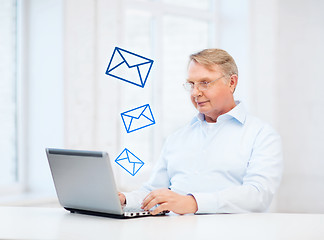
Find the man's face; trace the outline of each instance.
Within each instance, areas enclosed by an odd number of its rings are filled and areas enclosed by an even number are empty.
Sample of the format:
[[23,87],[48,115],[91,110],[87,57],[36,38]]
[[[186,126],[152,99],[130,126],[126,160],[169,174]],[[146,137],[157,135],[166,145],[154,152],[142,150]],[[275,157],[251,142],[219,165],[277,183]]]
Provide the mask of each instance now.
[[[237,75],[230,76],[225,76],[220,66],[216,65],[213,66],[212,70],[208,69],[202,65],[194,61],[191,61],[188,68],[188,77],[187,82],[194,83],[195,86],[191,92],[191,100],[196,109],[201,113],[205,115],[206,122],[216,122],[218,117],[219,116],[229,111],[235,107],[235,102],[233,97],[233,93],[237,83]],[[201,90],[196,86],[200,82],[211,82],[206,90]],[[215,79],[219,79],[215,81]]]

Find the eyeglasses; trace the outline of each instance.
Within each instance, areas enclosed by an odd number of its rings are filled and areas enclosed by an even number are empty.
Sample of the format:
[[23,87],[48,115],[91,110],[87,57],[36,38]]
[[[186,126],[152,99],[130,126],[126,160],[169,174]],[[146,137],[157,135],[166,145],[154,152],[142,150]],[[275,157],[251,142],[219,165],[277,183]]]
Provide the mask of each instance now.
[[187,82],[183,84],[184,89],[190,92],[193,91],[193,90],[196,84],[198,90],[200,91],[204,91],[208,89],[211,83],[212,83],[224,77],[225,75],[222,76],[210,82],[205,81],[201,82],[194,83],[192,82]]

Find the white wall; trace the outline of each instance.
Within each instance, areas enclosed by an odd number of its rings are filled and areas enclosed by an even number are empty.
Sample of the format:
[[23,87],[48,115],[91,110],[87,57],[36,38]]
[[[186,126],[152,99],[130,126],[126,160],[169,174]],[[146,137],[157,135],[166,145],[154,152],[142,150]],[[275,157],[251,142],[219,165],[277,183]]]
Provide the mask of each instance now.
[[324,1],[316,0],[280,1],[278,12],[279,17],[277,59],[277,92],[275,96],[277,100],[278,129],[282,136],[285,153],[285,172],[279,196],[278,206],[280,211],[290,211],[324,213],[324,150],[323,146],[324,140],[324,100],[322,92],[324,88],[323,74],[324,60]]
[[279,131],[283,141],[285,168],[282,184],[276,197],[276,202],[275,210],[283,212],[324,212],[324,171],[323,150],[322,146],[324,129],[322,123],[324,119],[324,101],[321,97],[321,91],[324,86],[322,74],[324,47],[324,2],[313,0],[284,0],[262,1],[250,0],[251,39],[250,43],[251,49],[251,76],[249,88],[250,96],[253,100],[252,112],[269,122]]

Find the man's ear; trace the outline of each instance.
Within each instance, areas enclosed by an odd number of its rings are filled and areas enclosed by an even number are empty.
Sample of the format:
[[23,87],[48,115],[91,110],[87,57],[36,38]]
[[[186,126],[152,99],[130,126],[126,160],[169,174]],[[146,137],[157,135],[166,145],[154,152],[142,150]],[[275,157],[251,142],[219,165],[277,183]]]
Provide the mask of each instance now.
[[231,75],[229,82],[229,86],[232,93],[234,93],[235,90],[238,82],[238,76],[236,74],[232,74],[234,75]]

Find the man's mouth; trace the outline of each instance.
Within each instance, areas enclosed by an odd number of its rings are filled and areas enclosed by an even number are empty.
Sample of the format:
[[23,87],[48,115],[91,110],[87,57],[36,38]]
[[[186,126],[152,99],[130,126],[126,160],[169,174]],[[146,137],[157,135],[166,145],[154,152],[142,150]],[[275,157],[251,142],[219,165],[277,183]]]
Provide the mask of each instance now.
[[201,106],[207,103],[209,101],[198,101],[200,102],[196,101],[197,105],[200,106]]

